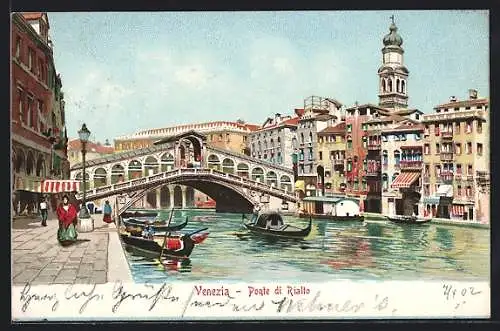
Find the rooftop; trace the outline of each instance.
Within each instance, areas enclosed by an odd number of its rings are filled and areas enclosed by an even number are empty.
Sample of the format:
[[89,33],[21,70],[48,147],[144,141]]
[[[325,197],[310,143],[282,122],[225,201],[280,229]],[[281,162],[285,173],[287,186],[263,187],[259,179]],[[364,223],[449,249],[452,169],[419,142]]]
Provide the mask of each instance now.
[[346,126],[345,122],[341,122],[334,126],[330,126],[326,128],[319,132],[317,133],[321,135],[324,134],[341,133],[345,133]]
[[[112,146],[105,146],[98,142],[96,143],[90,141],[88,142],[87,143],[86,148],[87,152],[92,152],[100,154],[110,154],[114,152],[114,147]],[[78,139],[73,139],[69,141],[68,142],[68,150],[72,150],[81,151],[82,147],[81,141]]]
[[439,105],[435,106],[434,108],[435,110],[443,108],[459,108],[475,106],[480,105],[487,105],[489,101],[488,100],[487,98],[484,98],[480,99],[471,99],[459,101],[454,101]]

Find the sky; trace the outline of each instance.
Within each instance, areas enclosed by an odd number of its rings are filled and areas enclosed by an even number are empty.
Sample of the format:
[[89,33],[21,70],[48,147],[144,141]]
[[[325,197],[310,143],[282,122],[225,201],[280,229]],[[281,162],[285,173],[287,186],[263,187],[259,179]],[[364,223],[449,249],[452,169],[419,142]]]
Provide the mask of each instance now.
[[291,11],[269,12],[112,12],[48,13],[50,28],[49,34],[53,42],[56,69],[61,75],[65,100],[68,137],[74,138],[84,122],[92,133],[91,139],[102,142],[142,130],[184,124],[221,120],[234,121],[241,119],[249,123],[261,125],[266,118],[276,113],[293,114],[293,109],[303,107],[304,99],[312,95],[335,98],[347,107],[360,103],[378,103],[378,70],[382,60],[382,39],[388,33],[392,15],[403,39],[404,61],[410,72],[408,81],[409,107],[430,113],[435,105],[447,102],[452,95],[460,99],[467,98],[468,89],[476,88],[480,97],[489,97],[489,11],[427,11]]

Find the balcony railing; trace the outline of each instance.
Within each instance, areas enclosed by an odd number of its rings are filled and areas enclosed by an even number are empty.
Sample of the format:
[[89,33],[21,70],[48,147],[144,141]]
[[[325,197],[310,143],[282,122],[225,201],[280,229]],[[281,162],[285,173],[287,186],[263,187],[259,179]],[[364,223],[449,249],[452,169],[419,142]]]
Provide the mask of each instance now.
[[380,144],[370,143],[369,145],[368,143],[367,149],[370,150],[379,150],[381,149],[381,145]]
[[445,140],[453,139],[453,132],[451,131],[442,131],[441,134],[441,139],[447,139]]
[[401,160],[400,163],[400,169],[405,170],[411,170],[415,169],[419,170],[422,168],[423,162],[422,160]]
[[442,171],[439,176],[439,177],[444,184],[449,184],[453,182],[454,176],[453,172],[451,171]]
[[454,160],[454,156],[453,152],[441,152],[440,155],[440,160],[444,162],[445,161],[452,161]]

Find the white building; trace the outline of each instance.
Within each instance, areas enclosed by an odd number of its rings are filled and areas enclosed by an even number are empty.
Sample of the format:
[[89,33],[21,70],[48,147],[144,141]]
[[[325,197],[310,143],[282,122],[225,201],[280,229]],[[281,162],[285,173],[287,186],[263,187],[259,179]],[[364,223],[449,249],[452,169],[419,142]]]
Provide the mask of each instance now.
[[290,168],[292,168],[292,157],[293,151],[292,141],[295,136],[298,122],[298,116],[291,117],[290,115],[284,116],[278,113],[272,118],[267,118],[261,128],[249,134],[249,138],[248,138],[251,156],[255,158],[270,162],[274,164]]

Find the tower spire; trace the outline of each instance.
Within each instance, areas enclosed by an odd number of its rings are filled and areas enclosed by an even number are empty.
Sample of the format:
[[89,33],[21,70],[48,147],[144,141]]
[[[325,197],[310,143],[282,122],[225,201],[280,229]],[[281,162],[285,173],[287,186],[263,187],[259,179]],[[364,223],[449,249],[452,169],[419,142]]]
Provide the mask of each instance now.
[[390,15],[391,23],[389,29],[389,33],[384,36],[382,52],[383,55],[382,64],[378,71],[379,79],[379,106],[384,108],[393,109],[407,108],[408,101],[407,86],[407,82],[409,71],[405,66],[403,60],[404,51],[402,47],[403,41],[402,37],[398,33],[394,15]]

